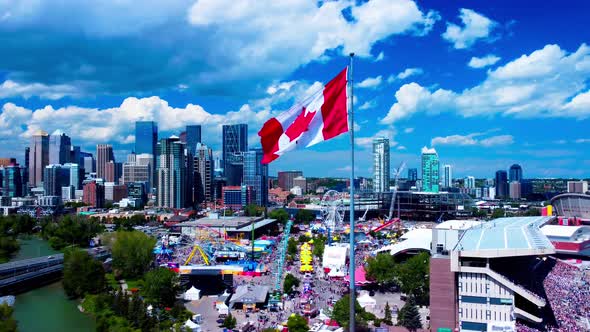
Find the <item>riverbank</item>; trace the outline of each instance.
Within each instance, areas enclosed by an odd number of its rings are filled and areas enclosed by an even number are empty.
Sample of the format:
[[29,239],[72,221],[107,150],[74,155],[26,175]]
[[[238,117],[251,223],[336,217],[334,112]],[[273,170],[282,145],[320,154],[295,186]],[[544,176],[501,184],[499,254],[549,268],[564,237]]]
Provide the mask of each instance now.
[[[95,331],[95,323],[93,318],[78,311],[78,302],[74,301],[68,300],[63,289],[61,282],[57,282],[16,296],[14,311],[14,317],[18,322],[18,329],[22,332],[44,331],[51,332],[72,332]],[[10,260],[18,260],[43,256],[55,254],[60,252],[51,248],[47,242],[35,236],[22,239],[18,239],[21,245],[19,252]]]

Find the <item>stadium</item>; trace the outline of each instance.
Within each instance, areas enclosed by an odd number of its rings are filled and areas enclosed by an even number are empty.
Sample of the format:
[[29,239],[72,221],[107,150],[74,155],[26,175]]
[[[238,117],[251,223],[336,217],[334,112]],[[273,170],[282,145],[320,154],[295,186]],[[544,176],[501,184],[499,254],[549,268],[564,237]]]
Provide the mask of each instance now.
[[573,193],[566,193],[555,196],[551,199],[551,204],[555,209],[558,216],[562,216],[566,218],[573,218],[580,219],[581,223],[590,224],[590,195]]
[[[468,331],[590,331],[589,315],[590,311],[590,274],[586,271],[590,266],[587,261],[579,259],[563,259],[542,228],[556,223],[557,218],[552,216],[502,218],[483,223],[475,223],[461,227],[434,228],[432,238],[430,272],[431,331],[451,331],[457,329]],[[566,229],[571,226],[552,226]],[[565,242],[569,241],[565,236],[560,239]],[[551,228],[548,233],[556,233]]]

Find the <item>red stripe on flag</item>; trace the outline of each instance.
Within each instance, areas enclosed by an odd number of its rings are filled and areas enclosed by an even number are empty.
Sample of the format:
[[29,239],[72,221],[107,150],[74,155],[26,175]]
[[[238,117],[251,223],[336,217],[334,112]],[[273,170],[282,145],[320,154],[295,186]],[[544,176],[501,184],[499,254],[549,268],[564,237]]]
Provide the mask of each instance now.
[[339,135],[348,131],[347,106],[347,98],[346,94],[347,82],[347,69],[345,69],[326,85],[323,93],[324,95],[324,102],[321,108],[324,125],[323,130],[323,135],[325,141]]
[[279,139],[283,133],[283,129],[281,123],[277,119],[273,117],[266,122],[261,129],[258,134],[261,138],[261,143],[264,155],[262,161],[263,164],[267,164],[271,162],[279,157],[276,153],[278,150],[278,143]]

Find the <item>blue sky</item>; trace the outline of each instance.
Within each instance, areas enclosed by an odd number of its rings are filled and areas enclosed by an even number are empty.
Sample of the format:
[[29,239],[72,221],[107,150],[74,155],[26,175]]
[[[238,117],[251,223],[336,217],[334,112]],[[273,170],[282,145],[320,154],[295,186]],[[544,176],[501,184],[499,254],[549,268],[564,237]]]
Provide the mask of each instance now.
[[[94,152],[96,143],[112,143],[120,160],[133,149],[133,123],[138,120],[158,120],[161,137],[179,133],[186,124],[203,124],[203,142],[220,151],[221,124],[248,122],[251,147],[259,144],[256,134],[264,122],[336,75],[349,62],[345,54],[355,51],[355,87],[357,175],[371,176],[371,139],[379,135],[391,138],[391,167],[405,160],[409,167],[418,167],[420,148],[434,145],[443,164],[453,164],[455,176],[491,177],[497,169],[507,169],[513,162],[522,164],[525,177],[590,177],[590,133],[587,128],[590,123],[590,29],[586,28],[589,5],[586,1],[567,1],[556,5],[535,1],[414,1],[404,0],[334,1],[185,0],[143,1],[140,7],[133,1],[59,1],[18,0],[0,2],[0,155],[21,157],[31,134],[40,129],[50,132],[60,128],[87,151]],[[347,176],[350,168],[347,136],[343,136],[308,149],[289,153],[271,164],[271,175],[282,169],[302,169],[307,176]]]

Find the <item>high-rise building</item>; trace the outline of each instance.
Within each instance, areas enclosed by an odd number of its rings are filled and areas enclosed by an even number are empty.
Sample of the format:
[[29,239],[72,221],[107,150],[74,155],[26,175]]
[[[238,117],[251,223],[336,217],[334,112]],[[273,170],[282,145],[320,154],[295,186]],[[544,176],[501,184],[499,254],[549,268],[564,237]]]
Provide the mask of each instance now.
[[195,189],[194,192],[194,200],[196,203],[209,202],[213,202],[213,159],[212,150],[203,144],[198,143],[195,149],[195,153],[193,169],[195,175],[194,180]]
[[[304,194],[305,193],[306,193],[308,189],[307,188],[307,181],[305,177],[301,176],[300,176],[293,179],[293,185],[294,187],[297,186],[301,188]],[[362,183],[364,179],[359,179],[359,186],[358,184],[359,190],[361,186],[362,188],[361,183]],[[348,184],[350,181],[351,180],[348,180]],[[355,183],[355,188],[357,187]],[[350,187],[350,184],[347,186]]]
[[120,201],[127,196],[127,187],[124,185],[119,185],[113,182],[105,182],[104,187],[105,197],[105,201],[118,202]]
[[224,175],[226,177],[227,185],[232,186],[241,185],[243,172],[243,152],[246,152],[248,148],[247,124],[237,124],[233,125],[222,125],[222,152]]
[[69,159],[71,163],[75,163],[81,166],[82,168],[83,164],[82,153],[80,146],[71,146],[71,148],[69,154]]
[[475,178],[472,176],[467,176],[464,180],[464,187],[468,189],[474,189],[475,187]]
[[185,144],[181,142],[177,136],[173,136],[167,139],[161,139],[157,145],[157,159],[156,163],[157,171],[157,206],[161,207],[176,208],[181,208],[185,207],[186,181],[186,162],[184,152]]
[[423,147],[421,153],[422,151],[422,191],[426,192],[430,192],[439,193],[439,158],[437,153],[435,149],[431,148]]
[[122,164],[117,162],[111,161],[110,161],[106,164],[105,169],[105,173],[104,178],[105,182],[109,182],[118,183],[121,177],[122,171]]
[[512,181],[509,185],[509,195],[511,199],[520,199],[521,197],[521,186],[520,182],[516,181]]
[[522,182],[523,176],[523,174],[521,166],[517,164],[513,164],[509,169],[509,179],[508,177],[509,182],[513,182],[514,181],[518,182]]
[[442,183],[442,187],[446,189],[453,187],[453,183],[452,166],[447,164],[443,166]]
[[62,187],[69,186],[70,178],[70,170],[62,165],[57,164],[53,164],[45,167],[44,172],[44,178],[43,185],[44,191],[46,196],[62,196]]
[[29,185],[37,187],[42,185],[45,167],[48,165],[49,159],[49,137],[47,133],[43,131],[38,131],[32,136],[30,145],[29,156]]
[[497,198],[507,198],[509,194],[508,189],[508,179],[507,172],[504,170],[498,170],[495,175],[495,179],[496,195]]
[[201,141],[201,125],[187,125],[186,128],[186,147],[189,153],[195,156],[195,152],[197,148],[197,144],[202,142]]
[[147,185],[146,189],[148,193],[149,193],[153,192],[153,188],[156,184],[155,179],[155,158],[153,155],[147,154],[143,153],[145,154],[139,154],[135,155],[136,165],[141,166],[148,166],[149,179],[150,179]]
[[0,167],[10,166],[11,165],[16,164],[16,158],[0,158]]
[[145,184],[151,183],[150,169],[150,165],[140,165],[135,162],[128,162],[123,164],[122,175],[122,183],[125,184],[137,182],[142,182]]
[[24,173],[23,171],[21,175],[23,184],[24,191],[23,189],[23,196],[27,196],[27,188],[29,181],[29,164],[30,158],[29,160],[30,151],[30,147],[25,147],[24,162],[25,162],[24,169]]
[[387,138],[381,137],[373,139],[373,188],[375,192],[389,192],[390,170],[390,152],[389,139]]
[[297,177],[303,176],[303,172],[301,171],[279,171],[277,176],[278,180],[278,186],[282,189],[286,191],[290,190],[294,185],[293,183],[293,179]]
[[93,182],[86,183],[83,188],[83,202],[93,207],[100,208],[104,207],[104,199],[105,195],[104,190],[104,186],[100,184],[95,181],[91,181]]
[[82,163],[84,170],[85,175],[96,172],[96,163],[94,158],[90,153],[90,156],[86,156],[82,157],[83,163]]
[[240,210],[245,206],[253,202],[252,196],[252,188],[243,184],[242,186],[224,186],[222,189],[222,200],[225,207],[235,210]]
[[243,184],[252,188],[252,200],[256,205],[264,207],[268,204],[268,164],[262,164],[263,153],[262,149],[252,149],[244,154]]
[[138,199],[140,201],[140,205],[143,206],[147,201],[147,191],[145,186],[145,182],[132,182],[126,184],[127,188],[127,197],[134,199]]
[[414,182],[418,180],[418,172],[417,168],[409,168],[408,171],[408,181],[414,181]]
[[6,197],[23,197],[23,184],[21,171],[21,167],[14,163],[6,166],[2,169],[0,169],[2,174],[2,195]]
[[82,182],[84,179],[84,170],[80,168],[79,164],[73,163],[67,163],[63,165],[63,168],[66,168],[69,172],[69,180],[68,185],[73,187],[73,190],[78,190],[82,188]]
[[144,153],[151,154],[153,157],[156,153],[156,147],[158,139],[158,127],[156,123],[152,121],[137,121],[135,124],[135,153],[140,154]]
[[115,160],[114,158],[112,146],[109,144],[98,144],[97,147],[97,156],[96,169],[97,177],[104,179],[106,175],[106,167],[109,162]]
[[59,130],[54,131],[49,138],[49,164],[64,164],[70,162],[71,139],[66,134]]

